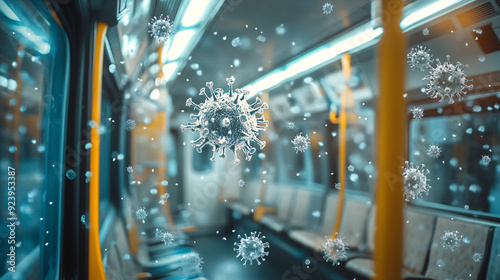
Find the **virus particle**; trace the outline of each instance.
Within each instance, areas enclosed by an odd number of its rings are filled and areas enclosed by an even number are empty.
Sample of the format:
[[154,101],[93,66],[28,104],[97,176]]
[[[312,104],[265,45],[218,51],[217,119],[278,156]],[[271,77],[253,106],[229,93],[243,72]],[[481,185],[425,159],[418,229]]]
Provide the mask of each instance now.
[[491,158],[487,155],[482,155],[481,160],[481,164],[483,165],[487,165],[491,162]]
[[200,89],[200,95],[205,95],[206,101],[201,104],[195,104],[191,98],[187,99],[186,106],[193,106],[200,112],[196,115],[190,114],[194,121],[181,126],[182,131],[188,127],[194,132],[199,131],[200,137],[196,140],[190,142],[196,149],[198,153],[202,153],[202,148],[207,144],[213,147],[213,155],[210,160],[214,161],[217,153],[222,150],[220,157],[225,158],[227,149],[231,150],[234,155],[234,165],[240,162],[237,156],[237,150],[242,150],[246,156],[245,158],[248,162],[257,149],[250,144],[253,142],[258,144],[261,149],[265,147],[265,142],[258,139],[258,132],[266,129],[268,125],[263,116],[257,118],[257,114],[262,115],[265,109],[269,108],[266,102],[260,106],[254,107],[262,102],[258,96],[253,104],[248,104],[246,98],[249,93],[247,90],[236,89],[234,93],[232,87],[235,79],[232,77],[226,79],[229,86],[229,91],[226,95],[221,88],[214,89],[212,81],[205,84],[211,92],[211,96],[206,95],[205,88]]
[[422,108],[418,107],[416,107],[414,106],[410,111],[412,112],[413,116],[414,119],[418,120],[422,119],[423,115],[424,117],[424,112]]
[[256,39],[261,42],[265,42],[267,39],[265,36],[261,35],[259,35]]
[[142,207],[140,208],[135,212],[137,219],[142,221],[142,223],[145,223],[145,220],[148,215],[145,209],[145,207]]
[[417,46],[417,48],[412,48],[410,52],[407,55],[407,62],[412,70],[415,70],[417,67],[420,71],[424,71],[429,67],[433,60],[432,58],[433,54],[430,54],[430,50],[425,47],[421,46]]
[[323,14],[329,14],[333,11],[334,5],[333,5],[330,3],[325,3],[322,7]]
[[125,128],[127,131],[131,131],[135,128],[136,124],[134,120],[128,119],[125,123]]
[[474,253],[472,256],[473,261],[475,262],[479,262],[481,261],[483,257],[481,253]]
[[336,187],[334,188],[340,190],[341,186],[341,183],[335,183],[334,187]]
[[155,234],[155,238],[160,241],[166,245],[170,245],[173,243],[174,239],[174,238],[173,234],[162,229],[163,230],[156,229]]
[[441,148],[439,146],[435,145],[429,145],[429,147],[427,151],[427,155],[432,158],[438,158],[440,156],[441,152]]
[[74,180],[76,177],[77,176],[75,171],[71,169],[68,169],[65,174],[66,174],[66,177],[71,180]]
[[201,270],[204,262],[203,259],[198,253],[193,252],[183,255],[183,258],[181,266],[181,267],[183,271],[197,270]]
[[295,136],[295,138],[291,141],[294,146],[293,148],[297,151],[295,152],[298,153],[300,151],[302,153],[308,148],[310,144],[308,135],[304,136],[300,133],[299,134]]
[[424,28],[422,32],[424,36],[430,35],[429,34],[429,30],[430,29],[426,28],[425,29]]
[[170,198],[170,194],[168,193],[166,193],[162,195],[161,194],[159,204],[164,205],[166,204],[168,198]]
[[460,247],[460,242],[462,238],[462,235],[456,230],[445,230],[445,232],[441,238],[441,245],[442,245],[444,249],[448,249],[452,251],[453,253],[454,249],[456,249]]
[[159,42],[163,42],[168,40],[170,35],[173,34],[173,25],[170,20],[168,16],[164,18],[162,13],[158,19],[155,15],[152,19],[150,23],[148,23],[150,36],[157,40]]
[[355,168],[354,167],[353,165],[349,165],[348,167],[348,171],[353,172]]
[[405,200],[409,201],[411,196],[412,199],[420,198],[423,193],[427,195],[431,187],[428,183],[429,179],[426,177],[430,173],[428,169],[424,169],[424,164],[414,167],[412,163],[406,161],[406,167],[403,167],[404,186],[404,190]]
[[126,169],[127,172],[132,173],[133,171],[133,167],[131,166],[127,166]]
[[89,183],[90,179],[92,176],[93,175],[92,172],[88,171],[86,171],[85,175],[86,179],[85,182],[88,183]]
[[349,248],[347,243],[343,240],[343,237],[339,237],[337,234],[335,239],[328,239],[322,246],[321,252],[325,255],[323,257],[327,262],[331,261],[334,266],[340,264],[340,260],[341,261],[346,258],[346,252]]
[[461,94],[466,94],[466,90],[471,90],[474,86],[466,83],[473,81],[467,79],[464,70],[468,66],[458,62],[455,64],[450,63],[450,56],[447,54],[447,61],[443,64],[437,58],[437,67],[432,67],[429,74],[422,79],[428,81],[426,92],[432,99],[439,98],[441,103],[447,96],[450,104],[454,103],[454,97],[457,96],[458,101],[464,100]]
[[289,130],[293,130],[295,127],[295,123],[291,122],[289,122],[287,123],[287,127]]
[[240,187],[243,187],[246,183],[244,180],[240,179],[238,183],[239,188]]
[[260,231],[257,235],[257,232],[251,232],[250,237],[245,234],[244,238],[239,235],[238,236],[240,243],[235,242],[234,245],[238,247],[233,249],[239,253],[235,256],[237,258],[241,256],[241,261],[244,261],[244,266],[246,266],[248,260],[252,266],[254,259],[259,266],[261,263],[259,260],[260,257],[264,262],[265,260],[264,256],[268,256],[269,252],[265,252],[265,248],[269,248],[269,243],[261,241],[266,237],[261,235]]

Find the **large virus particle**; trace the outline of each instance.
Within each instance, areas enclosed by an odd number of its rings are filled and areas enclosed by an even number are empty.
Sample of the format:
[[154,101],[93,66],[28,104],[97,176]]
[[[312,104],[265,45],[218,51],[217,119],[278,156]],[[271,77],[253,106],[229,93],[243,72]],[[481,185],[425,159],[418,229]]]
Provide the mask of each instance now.
[[[206,95],[205,88],[200,89],[200,95],[205,95],[206,99],[204,103],[198,104],[194,103],[191,98],[187,99],[186,106],[193,106],[200,112],[196,115],[190,114],[194,121],[181,126],[182,131],[188,127],[194,132],[199,131],[200,137],[196,140],[191,141],[192,145],[196,148],[197,152],[201,153],[204,146],[208,144],[213,147],[213,155],[211,159],[213,162],[217,153],[222,150],[220,157],[225,158],[227,149],[231,150],[234,155],[234,165],[240,162],[237,156],[237,150],[242,150],[246,156],[245,159],[249,161],[256,150],[251,144],[253,142],[258,144],[261,149],[265,147],[265,142],[258,139],[258,132],[266,129],[268,125],[263,116],[257,117],[258,114],[262,115],[265,109],[269,108],[266,102],[264,104],[258,96],[253,104],[248,104],[246,98],[249,93],[247,90],[236,89],[234,93],[232,87],[235,79],[232,77],[226,79],[229,86],[229,92],[224,94],[221,88],[214,89],[212,81],[205,84],[210,90],[211,96]],[[255,106],[261,103],[261,106]]]
[[427,151],[427,155],[432,158],[438,158],[440,156],[441,152],[441,148],[437,145],[429,145],[429,147]]
[[327,262],[331,261],[334,266],[340,264],[340,260],[341,261],[346,258],[346,252],[349,248],[347,243],[343,240],[343,237],[339,237],[337,234],[335,239],[328,239],[322,246],[321,252],[325,255],[323,257]]
[[414,199],[422,197],[423,193],[427,195],[431,187],[428,183],[429,179],[426,177],[430,173],[429,170],[424,168],[425,167],[424,163],[423,165],[414,167],[413,163],[406,161],[406,167],[403,167],[404,190],[405,200],[409,202],[410,198]]
[[166,245],[170,245],[173,243],[174,239],[174,238],[173,234],[162,229],[156,229],[155,234],[155,238],[160,241]]
[[432,58],[433,54],[430,54],[430,50],[425,47],[421,46],[417,46],[417,48],[412,48],[412,49],[407,55],[407,62],[412,70],[414,70],[418,68],[420,71],[424,71],[428,68],[429,68],[433,60]]
[[418,107],[416,107],[414,106],[410,111],[412,112],[413,116],[414,119],[419,120],[423,118],[424,114],[424,112],[422,108]]
[[204,262],[203,259],[198,253],[193,252],[184,255],[182,260],[181,269],[184,271],[197,270],[201,270],[202,266]]
[[233,249],[239,253],[235,257],[241,257],[241,261],[244,261],[244,267],[249,260],[251,266],[255,260],[259,266],[261,263],[259,260],[260,257],[262,261],[265,261],[265,256],[268,256],[269,252],[265,252],[265,248],[269,248],[269,243],[261,241],[266,237],[261,235],[260,231],[257,235],[257,232],[251,232],[250,237],[245,234],[245,238],[239,235],[238,236],[240,243],[235,242],[234,245],[238,247]]
[[330,3],[325,3],[322,7],[323,14],[329,14],[333,11],[334,5],[333,5]]
[[298,135],[297,134],[293,140],[291,140],[291,141],[294,146],[293,147],[297,153],[300,151],[302,153],[310,146],[309,137],[308,135],[304,136],[300,133]]
[[463,236],[456,230],[445,230],[445,232],[441,238],[441,245],[442,245],[444,249],[448,249],[452,251],[453,253],[454,249],[456,249],[460,247],[460,243]]
[[142,221],[142,223],[145,223],[145,220],[148,215],[148,213],[146,211],[145,207],[142,207],[140,208],[135,212],[137,219]]
[[150,36],[160,42],[164,41],[163,42],[168,40],[170,35],[173,34],[173,25],[170,20],[168,16],[165,18],[162,13],[158,19],[155,15],[152,19],[150,23],[148,23]]
[[422,79],[428,81],[426,90],[426,94],[430,96],[430,98],[442,98],[438,101],[442,102],[447,96],[450,104],[454,103],[454,97],[456,96],[459,101],[463,100],[462,94],[465,95],[467,90],[471,90],[474,86],[466,83],[473,81],[466,78],[464,70],[468,66],[458,62],[455,64],[450,63],[450,56],[447,54],[447,62],[441,63],[437,58],[437,67],[432,67],[429,74]]

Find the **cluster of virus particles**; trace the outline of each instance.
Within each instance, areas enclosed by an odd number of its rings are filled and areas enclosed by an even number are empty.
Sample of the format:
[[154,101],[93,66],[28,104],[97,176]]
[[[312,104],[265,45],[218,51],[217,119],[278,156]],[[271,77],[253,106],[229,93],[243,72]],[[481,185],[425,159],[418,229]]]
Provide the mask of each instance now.
[[467,79],[464,70],[468,66],[458,62],[455,64],[450,63],[450,56],[447,54],[447,62],[441,63],[438,58],[436,67],[432,67],[429,74],[422,79],[428,82],[426,90],[426,93],[431,99],[442,98],[438,101],[443,102],[445,98],[448,98],[450,104],[454,103],[454,96],[459,101],[463,100],[462,94],[465,95],[467,90],[471,90],[474,86],[466,83],[473,81]]
[[295,137],[291,142],[293,145],[294,150],[295,148],[296,153],[300,152],[303,153],[310,145],[310,140],[308,135],[304,136],[300,133],[295,136]]
[[418,69],[421,71],[425,71],[430,67],[433,60],[432,58],[433,54],[430,54],[430,49],[426,49],[426,47],[421,46],[417,46],[417,48],[412,48],[410,52],[407,55],[407,62],[412,70]]
[[168,199],[169,197],[170,199],[170,194],[168,193],[166,193],[162,195],[161,194],[159,204],[164,205],[165,205]]
[[170,245],[173,243],[174,239],[174,238],[173,234],[164,230],[156,229],[155,234],[155,238],[160,241],[166,245]]
[[432,158],[438,158],[440,156],[441,152],[441,148],[437,145],[429,145],[427,152],[427,155]]
[[463,236],[456,230],[446,230],[441,238],[441,245],[442,245],[444,249],[448,249],[452,251],[452,252],[456,249],[460,247],[460,243],[462,239]]
[[142,221],[142,223],[145,223],[145,220],[148,215],[148,213],[146,211],[145,207],[142,207],[140,208],[135,212],[136,216],[137,219]]
[[163,42],[168,40],[170,35],[173,34],[173,25],[168,16],[165,18],[162,13],[158,18],[155,16],[152,18],[150,23],[148,23],[150,36],[152,37],[159,42]]
[[239,243],[235,242],[234,245],[237,246],[233,249],[238,252],[236,256],[237,258],[241,257],[241,261],[244,261],[243,265],[246,266],[248,260],[252,266],[254,259],[259,266],[262,263],[259,261],[259,257],[263,261],[265,261],[265,256],[268,256],[269,253],[264,250],[269,247],[269,243],[261,241],[266,237],[261,235],[260,231],[257,235],[257,232],[251,232],[250,236],[245,235],[245,237],[238,235]]
[[321,252],[325,255],[323,257],[327,262],[331,261],[333,266],[340,264],[340,260],[341,261],[346,258],[346,253],[349,248],[347,243],[342,239],[344,238],[337,235],[335,239],[328,239],[322,246]]
[[330,3],[325,3],[322,7],[323,14],[329,14],[333,11],[334,5],[333,5]]
[[253,104],[248,104],[246,100],[249,93],[247,90],[236,89],[233,93],[232,85],[235,79],[232,77],[226,79],[229,86],[229,92],[225,94],[221,88],[214,89],[212,82],[205,83],[212,95],[208,96],[203,87],[200,91],[200,95],[205,95],[205,102],[200,104],[194,103],[191,98],[187,99],[186,106],[194,106],[199,112],[197,115],[191,114],[191,118],[195,120],[185,125],[181,125],[181,130],[189,128],[194,132],[199,132],[200,137],[196,140],[191,141],[192,145],[196,148],[197,152],[201,153],[204,146],[208,144],[213,147],[213,155],[211,160],[214,161],[216,154],[221,151],[220,158],[225,158],[227,149],[231,150],[234,155],[234,164],[238,164],[237,151],[242,150],[246,156],[245,159],[249,161],[256,150],[251,144],[256,142],[261,149],[265,147],[265,142],[258,139],[258,132],[266,129],[268,125],[263,116],[257,117],[258,114],[262,115],[265,109],[269,108],[266,102],[257,107],[257,105],[262,103],[261,99],[257,97]]
[[423,118],[424,114],[424,112],[422,108],[418,107],[413,107],[411,110],[414,119],[419,120]]
[[423,193],[427,195],[431,187],[428,183],[429,179],[426,177],[430,173],[429,170],[424,168],[424,164],[414,167],[413,163],[406,161],[406,167],[403,167],[404,190],[405,200],[409,202],[410,198],[414,199],[422,197]]

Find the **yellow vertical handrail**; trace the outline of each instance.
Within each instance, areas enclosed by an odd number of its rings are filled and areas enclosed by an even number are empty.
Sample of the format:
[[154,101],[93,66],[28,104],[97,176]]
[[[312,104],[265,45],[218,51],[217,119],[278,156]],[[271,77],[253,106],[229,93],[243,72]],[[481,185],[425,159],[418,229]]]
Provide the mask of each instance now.
[[385,280],[389,279],[394,280],[401,279],[401,275],[403,244],[402,240],[403,228],[403,182],[400,158],[404,157],[406,140],[405,135],[406,125],[405,121],[406,105],[404,97],[405,65],[405,41],[403,33],[399,25],[401,20],[403,4],[401,0],[381,0],[383,17],[382,24],[384,31],[379,44],[378,54],[379,92],[376,126],[377,130],[377,163],[378,174],[376,182],[376,194],[375,198],[377,205],[374,260],[375,260],[375,279]]
[[[332,238],[335,238],[336,234],[340,231],[340,227],[343,214],[343,208],[345,199],[346,179],[346,140],[347,118],[346,108],[348,107],[346,102],[350,101],[350,95],[352,95],[352,91],[346,84],[346,89],[342,95],[342,100],[340,108],[340,113],[339,152],[339,179],[340,187],[336,214],[335,225],[332,234]],[[348,80],[351,74],[351,59],[350,54],[347,53],[343,55],[341,60],[342,64],[342,68],[346,81]]]
[[89,182],[89,230],[88,275],[88,279],[95,280],[102,280],[106,279],[103,266],[100,246],[99,231],[99,198],[100,140],[99,128],[101,119],[102,79],[103,58],[104,50],[104,39],[108,25],[102,22],[98,22],[97,26],[94,49],[94,54],[92,78],[92,100],[91,119],[96,123],[91,128],[91,140],[92,148],[90,151],[90,171],[92,175]]

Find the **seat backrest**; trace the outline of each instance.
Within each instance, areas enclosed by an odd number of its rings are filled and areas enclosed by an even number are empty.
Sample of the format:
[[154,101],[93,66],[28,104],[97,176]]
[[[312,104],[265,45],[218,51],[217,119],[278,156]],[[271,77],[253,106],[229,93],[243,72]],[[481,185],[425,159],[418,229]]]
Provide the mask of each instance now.
[[[478,279],[480,275],[485,275],[483,267],[484,257],[478,262],[473,261],[472,257],[476,252],[484,256],[488,244],[491,227],[490,226],[474,223],[443,217],[439,217],[437,221],[431,245],[429,260],[427,270],[424,276],[437,279]],[[460,246],[452,251],[443,247],[441,242],[446,230],[453,231],[457,231],[464,237],[460,239]]]
[[319,216],[313,216],[313,212],[321,210],[321,204],[322,196],[320,192],[313,191],[309,189],[295,189],[296,194],[296,198],[291,208],[292,208],[290,220],[289,225],[293,227],[309,229],[317,228],[319,224]]
[[242,191],[240,193],[240,199],[244,205],[252,209],[254,209],[255,208],[257,204],[256,200],[259,199],[261,188],[261,181],[259,180],[255,180],[253,181],[247,182],[245,186],[242,187]]
[[428,254],[433,235],[434,227],[436,220],[436,216],[424,213],[418,212],[410,208],[406,208],[404,212],[404,233],[403,238],[404,242],[403,267],[409,270],[422,274],[426,263],[427,254]]
[[494,232],[494,236],[492,240],[490,256],[489,263],[488,267],[487,280],[496,280],[500,279],[500,227],[496,227]]
[[126,229],[123,224],[122,219],[118,218],[114,220],[114,221],[109,234],[104,243],[107,249],[104,252],[103,262],[105,262],[105,273],[107,279],[126,280],[137,279],[136,275],[135,266],[132,259],[131,253],[129,249],[127,237],[125,233]]
[[367,250],[371,252],[374,252],[375,246],[375,240],[376,224],[376,220],[375,222],[376,217],[377,205],[373,205],[370,211],[370,212],[367,224],[367,236],[366,240],[367,244]]
[[364,238],[364,234],[366,230],[371,204],[364,201],[349,199],[345,200],[345,205],[339,233],[349,245],[350,249],[356,249],[360,248],[363,244]]
[[291,207],[294,199],[295,189],[288,187],[282,187],[278,189],[280,190],[280,196],[278,196],[277,207],[277,217],[283,220],[289,219],[290,215]]
[[325,204],[321,213],[321,225],[319,231],[322,235],[323,234],[328,237],[332,235],[333,230],[337,211],[338,201],[338,195],[335,193],[331,193],[327,196]]

